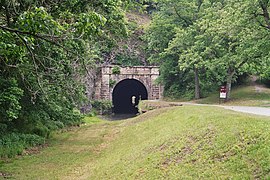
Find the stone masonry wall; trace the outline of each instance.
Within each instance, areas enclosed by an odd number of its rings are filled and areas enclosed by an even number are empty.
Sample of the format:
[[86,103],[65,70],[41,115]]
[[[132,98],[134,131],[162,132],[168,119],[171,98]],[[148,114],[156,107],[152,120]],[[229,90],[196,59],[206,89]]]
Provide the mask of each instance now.
[[[156,85],[155,81],[159,76],[159,67],[155,66],[146,66],[124,67],[120,67],[120,74],[114,74],[113,75],[112,70],[114,66],[104,66],[99,69],[97,74],[97,78],[95,84],[95,90],[94,99],[97,99],[112,100],[112,93],[115,86],[121,81],[127,79],[134,79],[138,80],[143,83],[147,90],[148,94],[148,99],[151,100],[162,99],[163,91],[163,87],[160,85]],[[111,81],[111,85],[110,87],[110,83]]]

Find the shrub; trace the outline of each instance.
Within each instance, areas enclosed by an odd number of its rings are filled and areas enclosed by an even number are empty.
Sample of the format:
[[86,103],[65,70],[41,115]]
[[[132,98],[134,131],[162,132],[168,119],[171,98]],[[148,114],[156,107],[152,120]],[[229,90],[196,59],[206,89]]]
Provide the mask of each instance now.
[[116,81],[111,79],[109,81],[109,87],[113,87],[116,83]]
[[34,127],[32,131],[32,133],[33,133],[39,136],[43,137],[48,138],[50,134],[50,130],[45,126],[42,124],[39,125]]
[[120,67],[118,66],[114,66],[112,69],[112,74],[120,74]]
[[72,109],[57,106],[57,105],[48,106],[46,110],[47,111],[37,106],[37,108],[33,110],[30,110],[24,113],[20,120],[16,125],[20,132],[27,133],[31,133],[44,137],[49,137],[51,132],[65,127],[68,126],[76,126],[80,124],[81,124],[83,116],[79,112]]
[[5,124],[0,123],[0,137],[4,135],[7,131],[7,125]]
[[96,109],[92,108],[92,110],[87,114],[85,115],[88,117],[95,117],[98,113]]
[[28,134],[10,133],[0,138],[0,157],[3,158],[8,158],[13,157],[17,155],[21,155],[25,149],[29,148],[30,147],[40,145],[45,143],[45,138],[36,135]]
[[270,87],[270,79],[267,79],[265,78],[260,81],[268,87]]
[[19,102],[23,94],[23,90],[18,87],[18,84],[16,80],[12,78],[12,79],[7,80],[2,78],[0,78],[0,118],[1,116],[0,122],[3,121],[11,121],[18,118],[20,110],[21,110],[21,106],[20,102]]
[[107,100],[96,100],[91,102],[93,109],[100,113],[101,114],[111,114],[112,112],[112,102]]

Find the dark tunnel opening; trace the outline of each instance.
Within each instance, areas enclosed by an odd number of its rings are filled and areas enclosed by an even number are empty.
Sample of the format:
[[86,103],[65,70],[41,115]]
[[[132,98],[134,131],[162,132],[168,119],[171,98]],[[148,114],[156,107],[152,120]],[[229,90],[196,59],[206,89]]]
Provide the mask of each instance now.
[[113,112],[117,114],[134,114],[138,113],[138,109],[139,99],[144,100],[148,99],[148,95],[146,87],[140,81],[133,79],[127,79],[120,81],[115,87],[112,95],[113,105]]

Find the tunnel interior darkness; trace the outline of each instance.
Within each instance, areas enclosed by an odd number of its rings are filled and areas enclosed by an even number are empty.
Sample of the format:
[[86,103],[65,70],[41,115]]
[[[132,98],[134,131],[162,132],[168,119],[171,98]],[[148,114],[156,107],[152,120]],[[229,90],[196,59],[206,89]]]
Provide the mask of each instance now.
[[120,81],[115,87],[112,95],[113,105],[113,112],[117,114],[134,114],[138,113],[138,109],[137,106],[139,102],[139,99],[144,100],[148,99],[148,95],[147,90],[143,83],[137,80],[133,79],[127,79]]

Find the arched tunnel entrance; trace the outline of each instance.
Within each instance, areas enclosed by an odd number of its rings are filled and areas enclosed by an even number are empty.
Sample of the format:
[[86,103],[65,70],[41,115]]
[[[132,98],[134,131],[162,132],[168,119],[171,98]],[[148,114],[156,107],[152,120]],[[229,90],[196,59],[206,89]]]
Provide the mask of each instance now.
[[138,109],[137,106],[139,102],[139,99],[144,100],[148,99],[148,95],[147,90],[143,83],[135,79],[126,79],[121,81],[115,86],[115,87],[113,91],[112,98],[114,108],[113,109],[114,113],[121,114],[134,114],[138,113]]

